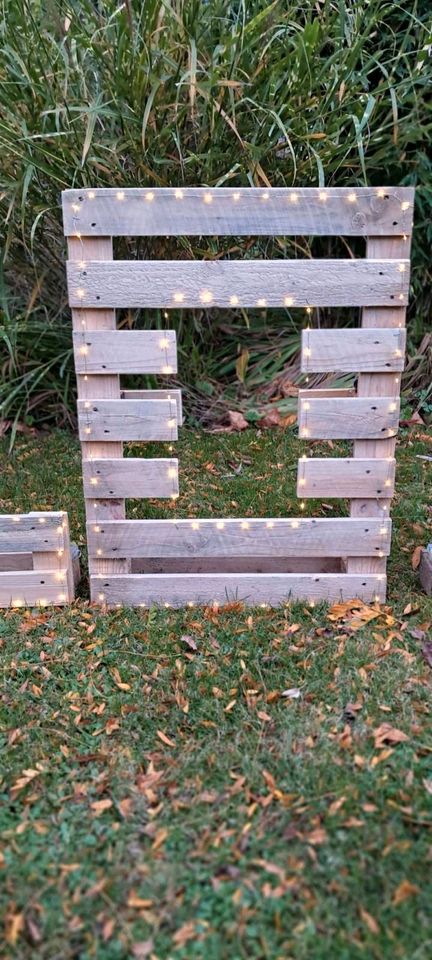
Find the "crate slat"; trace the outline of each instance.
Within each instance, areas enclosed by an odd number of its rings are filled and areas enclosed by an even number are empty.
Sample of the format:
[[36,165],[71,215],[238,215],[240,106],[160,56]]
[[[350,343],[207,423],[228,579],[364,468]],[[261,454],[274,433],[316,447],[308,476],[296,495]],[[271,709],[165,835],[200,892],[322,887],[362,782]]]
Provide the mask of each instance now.
[[301,368],[304,373],[319,372],[397,372],[404,369],[405,338],[405,329],[362,329],[306,329],[302,331]]
[[124,399],[128,399],[132,400],[137,399],[162,399],[175,400],[177,407],[177,414],[178,424],[181,425],[183,421],[182,400],[182,393],[181,389],[173,388],[167,388],[165,389],[153,389],[149,390],[125,389],[121,391],[121,397]]
[[121,400],[93,400],[87,405],[88,401],[78,401],[79,427],[80,439],[98,441],[140,441],[163,440],[168,441],[177,439],[177,406],[174,400]]
[[322,600],[345,600],[355,597],[371,600],[383,601],[385,597],[386,581],[385,575],[306,574],[245,574],[237,573],[211,574],[135,574],[91,578],[93,590],[98,600],[109,605],[122,604],[134,606],[141,605],[164,605],[179,607],[190,603],[199,604],[224,603],[237,600],[252,606],[262,604],[276,606],[284,602],[301,599],[315,602]]
[[395,459],[317,458],[301,458],[298,463],[297,495],[304,499],[311,498],[327,498],[354,497],[361,490],[364,497],[382,499],[388,499],[393,495],[395,475]]
[[314,188],[197,188],[129,188],[125,189],[101,188],[86,190],[65,190],[62,195],[64,230],[66,236],[101,236],[250,235],[306,235],[388,236],[409,234],[412,229],[414,190],[408,187],[318,189]]
[[[136,308],[155,307],[174,308],[246,306],[250,307],[317,306],[333,306],[390,305],[407,298],[409,262],[353,260],[281,260],[149,261],[90,261],[86,263],[85,278],[79,263],[70,260],[67,265],[69,302],[74,307],[125,307]],[[400,273],[399,266],[405,265],[405,273]]]
[[136,374],[140,373],[169,375],[177,372],[177,352],[175,331],[138,331],[134,330],[98,331],[74,331],[73,336],[76,372],[89,374],[126,373]]
[[19,571],[0,573],[0,607],[39,605],[43,606],[47,604],[63,605],[72,599],[68,593],[68,571],[66,567],[61,567],[57,570]]
[[387,397],[351,398],[320,398],[316,396],[310,399],[306,397],[307,391],[299,391],[299,433],[302,438],[309,439],[381,439],[396,435],[399,422],[399,399],[391,396]]
[[288,556],[309,556],[340,557],[349,554],[363,556],[388,555],[390,548],[391,523],[378,520],[365,522],[346,518],[328,519],[244,518],[240,519],[164,520],[129,520],[88,524],[87,531],[89,551],[92,556],[100,549],[103,557],[171,557]]
[[83,463],[84,494],[89,497],[114,498],[165,498],[177,496],[179,491],[178,476],[178,460],[173,458],[150,459],[138,458],[123,458],[119,459],[97,459]]
[[56,551],[64,546],[64,537],[62,525],[64,518],[64,513],[47,513],[41,512],[32,514],[16,514],[0,516],[0,553],[35,553]]

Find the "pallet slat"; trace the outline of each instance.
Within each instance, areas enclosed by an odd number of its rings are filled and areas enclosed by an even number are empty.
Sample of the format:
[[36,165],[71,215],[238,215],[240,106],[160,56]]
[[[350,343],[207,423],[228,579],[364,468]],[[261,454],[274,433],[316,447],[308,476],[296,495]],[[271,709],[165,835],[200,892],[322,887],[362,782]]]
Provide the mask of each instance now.
[[302,372],[308,373],[315,372],[397,372],[403,370],[404,364],[405,340],[405,329],[361,329],[306,329],[302,331],[301,366]]
[[388,555],[390,548],[391,523],[378,520],[365,522],[348,518],[326,519],[254,519],[245,518],[220,520],[134,520],[103,522],[88,525],[87,530],[89,553],[94,556],[99,549],[103,557],[187,557],[296,556],[339,557],[347,555],[372,556]]
[[83,463],[83,476],[85,497],[95,496],[104,498],[165,498],[178,496],[179,491],[178,476],[178,460],[166,458],[156,459],[132,458],[108,459],[87,461]]
[[37,605],[42,606],[49,604],[61,605],[73,599],[68,594],[67,580],[68,572],[66,568],[62,567],[57,570],[19,571],[0,573],[0,607]]
[[126,389],[121,391],[121,397],[124,399],[128,399],[132,400],[137,399],[162,399],[175,400],[177,407],[177,414],[178,424],[181,425],[183,421],[182,400],[182,390],[175,388],[174,389],[169,388],[165,389],[137,390],[130,390]]
[[254,607],[261,604],[276,606],[288,601],[301,599],[310,601],[333,600],[345,600],[355,597],[371,600],[383,601],[385,597],[386,579],[384,575],[308,574],[278,574],[274,573],[254,574],[210,574],[135,574],[91,578],[93,591],[98,600],[109,605],[122,604],[133,606],[166,604],[175,607],[184,606],[189,603],[198,604],[225,603],[236,599]]
[[76,373],[98,374],[117,373],[138,373],[166,375],[177,373],[177,352],[175,331],[140,331],[134,330],[96,331],[74,331],[73,336]]
[[64,537],[62,525],[65,515],[61,513],[41,513],[31,514],[16,514],[0,516],[0,554],[14,553],[42,553],[59,550],[63,547]]
[[398,430],[400,401],[396,397],[346,398],[320,398],[316,396],[310,399],[307,396],[307,391],[299,391],[299,433],[302,438],[309,439],[382,439],[396,435]]
[[104,400],[78,401],[79,433],[81,440],[104,441],[140,441],[161,440],[168,441],[177,439],[177,406],[174,400],[120,400]]
[[407,299],[409,261],[402,261],[406,272],[400,273],[398,262],[391,260],[372,261],[362,260],[280,260],[149,261],[91,261],[86,264],[86,277],[77,261],[69,261],[67,265],[69,302],[74,307],[123,307],[138,308],[153,307],[190,308],[204,306],[227,307],[241,305],[250,307],[317,306],[332,306],[391,305]]
[[350,498],[357,495],[361,491],[364,498],[387,499],[393,495],[395,475],[395,459],[317,458],[301,458],[298,463],[297,495],[304,499],[311,498],[336,498],[345,497]]
[[411,233],[414,192],[413,188],[333,188],[329,190],[313,188],[220,188],[183,188],[129,189],[102,188],[87,190],[65,190],[62,195],[64,228],[65,235],[97,236],[250,235],[306,235],[391,236]]

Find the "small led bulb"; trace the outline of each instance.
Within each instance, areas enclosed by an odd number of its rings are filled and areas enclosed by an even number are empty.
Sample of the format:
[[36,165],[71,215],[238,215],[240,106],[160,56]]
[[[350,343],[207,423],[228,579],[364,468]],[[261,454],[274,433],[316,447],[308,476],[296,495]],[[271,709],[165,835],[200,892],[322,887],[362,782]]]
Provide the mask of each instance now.
[[239,192],[235,192],[233,195],[233,200],[236,202],[238,202],[240,199],[241,194]]
[[179,200],[183,199],[183,190],[180,189],[176,189],[175,192],[175,197],[178,201]]
[[244,529],[249,529],[250,524],[249,523],[248,521],[242,521],[241,524],[241,528]]
[[319,198],[322,202],[326,202],[328,198],[328,196],[326,192],[323,191],[319,193]]
[[180,292],[175,292],[173,297],[175,302],[180,303],[184,301],[184,294]]
[[170,478],[174,478],[177,476],[177,472],[176,468],[172,467],[168,469],[168,477]]
[[200,298],[201,302],[206,303],[211,303],[213,300],[213,295],[211,291],[207,290],[205,290],[200,294]]
[[168,348],[169,346],[169,342],[168,338],[162,338],[159,342],[159,347],[162,349]]
[[91,477],[90,480],[90,484],[95,486],[96,485],[98,484],[98,479],[95,477]]
[[401,205],[401,209],[404,211],[408,209],[410,207],[410,203],[407,201],[403,201]]
[[272,521],[267,521],[266,526],[269,530],[270,529],[274,527],[274,522]]
[[239,303],[239,299],[238,296],[234,295],[233,294],[230,298],[230,305],[234,306],[238,304]]
[[77,297],[80,299],[84,298],[85,294],[85,290],[82,288],[78,288],[76,292]]
[[349,202],[353,203],[357,200],[357,196],[356,193],[352,192],[353,193],[348,194],[347,199]]
[[204,202],[208,204],[211,204],[213,201],[213,197],[211,193],[205,193],[204,196]]
[[191,525],[192,529],[197,530],[199,529],[199,525],[200,526],[198,521],[192,521]]
[[169,375],[173,373],[173,367],[169,365],[165,365],[161,370],[162,374],[167,375]]
[[295,203],[299,202],[298,201],[298,194],[294,192],[290,194],[290,202]]
[[225,525],[223,521],[217,521],[216,524],[217,529],[223,529]]
[[145,196],[146,201],[151,202],[154,200],[154,193],[151,191],[150,191],[146,193]]
[[125,195],[124,191],[118,191],[116,194],[116,196],[117,200],[121,201],[124,200],[125,196]]
[[168,427],[173,428],[176,426],[176,420],[175,418],[171,418],[167,421]]
[[90,200],[94,199],[95,197],[95,192],[93,191],[89,191],[87,195]]
[[293,298],[289,296],[284,298],[284,305],[288,307],[291,306],[293,306],[294,300]]
[[261,195],[261,199],[265,201],[269,199],[269,193],[266,191],[264,191]]

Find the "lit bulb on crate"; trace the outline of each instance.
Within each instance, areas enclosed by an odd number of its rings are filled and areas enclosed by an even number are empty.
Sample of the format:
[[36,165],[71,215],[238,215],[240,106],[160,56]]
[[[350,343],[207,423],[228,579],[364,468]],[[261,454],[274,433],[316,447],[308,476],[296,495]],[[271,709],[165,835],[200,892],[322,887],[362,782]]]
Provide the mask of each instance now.
[[85,290],[82,288],[78,288],[76,291],[77,298],[79,299],[83,299],[85,295]]
[[73,203],[72,204],[72,209],[74,212],[78,212],[80,211],[80,207],[79,204]]
[[257,302],[257,306],[261,307],[261,308],[266,306],[266,299],[264,298],[259,298]]
[[93,200],[95,197],[95,192],[93,191],[89,191],[87,195],[89,200]]
[[240,199],[241,194],[239,192],[235,192],[233,195],[233,200],[236,202],[238,202]]
[[233,294],[230,298],[230,305],[234,306],[238,304],[239,303],[239,299],[238,296],[234,295]]
[[400,273],[404,273],[406,269],[406,265],[404,263],[400,263],[398,269]]
[[124,200],[125,196],[125,195],[124,191],[118,191],[116,194],[116,196],[117,200],[121,201]]
[[175,197],[178,201],[179,200],[183,199],[183,190],[182,190],[178,188],[178,189],[175,190]]
[[198,530],[200,526],[198,521],[192,521],[191,526],[193,530]]
[[319,198],[322,202],[326,202],[328,198],[328,196],[326,192],[323,191],[319,193]]
[[225,524],[223,521],[217,521],[216,524],[217,529],[221,530],[222,529],[224,528]]
[[40,524],[44,524],[46,522],[46,518],[42,517],[40,517],[39,516],[38,521]]
[[385,195],[385,191],[381,188],[377,190],[377,194],[378,198],[383,199]]
[[152,202],[154,199],[154,193],[151,191],[150,191],[145,194],[145,198],[147,202]]
[[213,300],[213,295],[211,291],[205,290],[200,295],[200,299],[202,303],[211,303]]
[[267,521],[266,526],[269,530],[270,529],[274,527],[274,522],[272,521]]
[[290,194],[290,202],[295,204],[296,203],[298,202],[298,194],[294,192]]
[[205,193],[203,198],[205,203],[210,204],[212,203],[213,199],[213,198],[212,194],[208,193]]
[[250,525],[248,521],[242,521],[241,524],[241,528],[246,530],[247,528],[248,530]]
[[176,303],[182,303],[184,300],[184,294],[180,292],[175,292],[173,298]]
[[284,305],[288,307],[293,306],[294,302],[294,298],[288,296],[284,298]]
[[173,467],[168,469],[168,477],[171,478],[175,478],[177,474],[176,468]]
[[170,418],[167,422],[168,427],[172,429],[176,426],[176,419],[174,418]]
[[410,203],[407,201],[403,201],[401,205],[401,209],[402,211],[406,211],[410,207]]
[[266,201],[269,199],[269,195],[267,191],[264,191],[261,195],[261,200]]
[[159,342],[159,346],[161,349],[165,349],[169,347],[169,339],[167,338],[162,338]]
[[356,202],[357,198],[357,197],[356,193],[352,192],[347,196],[347,198],[348,202],[352,203]]

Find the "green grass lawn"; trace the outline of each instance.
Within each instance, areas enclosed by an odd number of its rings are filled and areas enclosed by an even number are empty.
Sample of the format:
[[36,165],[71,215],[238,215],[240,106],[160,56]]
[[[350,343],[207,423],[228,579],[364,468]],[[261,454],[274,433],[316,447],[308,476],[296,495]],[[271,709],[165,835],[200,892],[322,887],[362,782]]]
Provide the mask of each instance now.
[[[418,458],[432,450],[424,427],[402,432],[398,452],[399,469],[387,606],[353,613],[297,604],[284,611],[248,610],[234,604],[220,610],[103,610],[89,606],[84,581],[80,600],[68,610],[3,612],[1,619],[0,913],[5,915],[2,958],[196,960],[370,960],[427,960],[432,954],[430,916],[432,753],[430,702],[432,672],[426,642],[432,619],[432,602],[422,595],[411,567],[412,549],[432,538],[428,531],[427,462]],[[300,446],[292,431],[210,436],[184,431],[179,446],[182,497],[175,503],[131,502],[128,516],[273,515],[298,513],[294,482]],[[0,510],[68,509],[74,540],[85,546],[79,444],[65,433],[41,438],[20,438],[10,460],[3,445]],[[305,515],[338,515],[342,504],[307,502]]]

